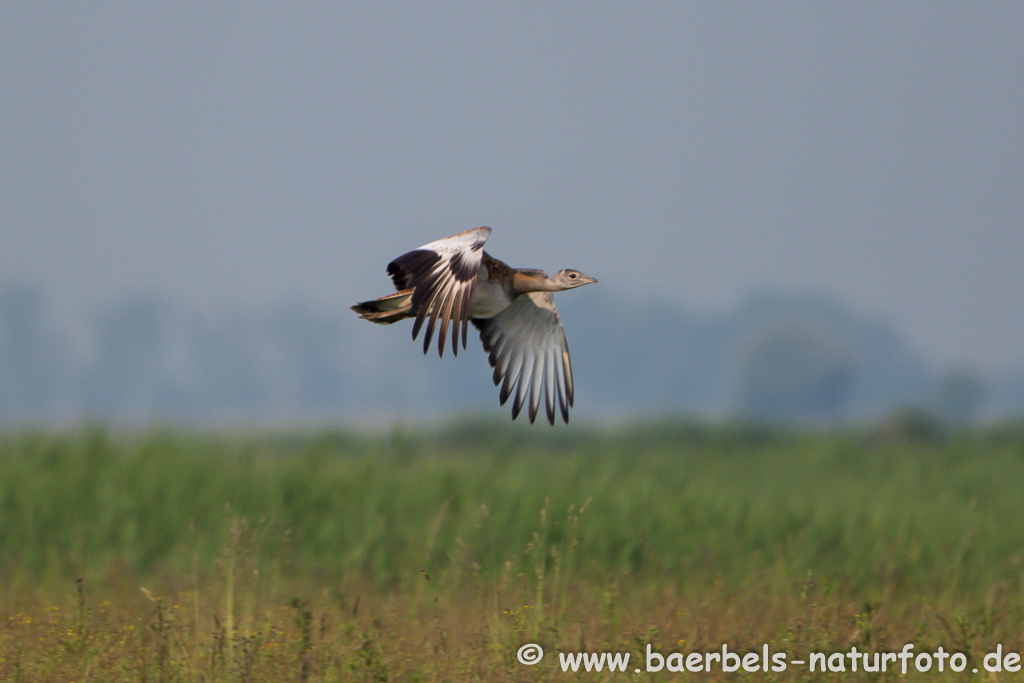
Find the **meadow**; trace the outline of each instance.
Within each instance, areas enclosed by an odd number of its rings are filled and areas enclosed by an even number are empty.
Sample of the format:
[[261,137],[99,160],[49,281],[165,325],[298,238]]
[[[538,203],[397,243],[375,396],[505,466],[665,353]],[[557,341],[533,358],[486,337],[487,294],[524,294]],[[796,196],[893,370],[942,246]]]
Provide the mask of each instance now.
[[[963,652],[967,669],[914,673],[937,680],[1001,679],[981,665],[998,644],[1007,653],[1024,651],[1024,430],[1019,425],[946,431],[924,420],[904,419],[876,427],[844,431],[794,431],[671,420],[613,427],[532,428],[495,421],[466,421],[432,429],[265,431],[117,430],[94,426],[62,431],[21,429],[0,434],[0,681],[339,681],[718,680],[893,680],[901,676],[897,663],[882,673],[866,673],[847,657],[841,674],[792,665],[783,671],[763,670],[643,671],[648,652],[669,653],[786,652],[791,661],[811,653],[894,652],[914,642],[914,653]],[[561,670],[559,652],[630,652],[627,672]],[[530,667],[517,661],[517,650],[530,642],[544,647],[545,658]]]

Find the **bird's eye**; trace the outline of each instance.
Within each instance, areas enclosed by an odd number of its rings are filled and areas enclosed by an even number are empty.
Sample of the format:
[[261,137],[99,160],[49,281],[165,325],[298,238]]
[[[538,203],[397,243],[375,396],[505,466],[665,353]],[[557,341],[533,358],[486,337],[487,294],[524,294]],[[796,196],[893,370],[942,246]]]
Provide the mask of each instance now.
[[577,277],[577,273],[573,272],[572,272],[568,274],[571,279],[576,279]]

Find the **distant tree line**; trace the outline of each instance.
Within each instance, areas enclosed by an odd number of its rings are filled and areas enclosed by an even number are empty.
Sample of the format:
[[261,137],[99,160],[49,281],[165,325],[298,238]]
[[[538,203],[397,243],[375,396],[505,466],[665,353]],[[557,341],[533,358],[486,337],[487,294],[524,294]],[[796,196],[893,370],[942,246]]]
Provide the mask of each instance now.
[[[104,307],[88,317],[87,329],[74,331],[47,317],[47,297],[38,287],[0,288],[0,420],[7,422],[88,419],[213,421],[225,419],[344,420],[383,416],[415,418],[459,411],[496,412],[497,400],[482,351],[456,359],[422,356],[405,326],[377,327],[356,320],[347,309],[320,311],[298,302],[262,310],[233,310],[208,316],[154,295],[140,295]],[[760,421],[829,424],[878,418],[900,407],[915,406],[949,422],[968,423],[982,416],[1024,414],[1024,372],[1003,378],[986,378],[966,367],[939,372],[929,368],[887,321],[858,316],[834,300],[805,296],[762,296],[719,314],[697,314],[659,303],[622,305],[598,295],[562,304],[576,378],[578,405],[593,416],[682,413],[716,418],[738,416]]]

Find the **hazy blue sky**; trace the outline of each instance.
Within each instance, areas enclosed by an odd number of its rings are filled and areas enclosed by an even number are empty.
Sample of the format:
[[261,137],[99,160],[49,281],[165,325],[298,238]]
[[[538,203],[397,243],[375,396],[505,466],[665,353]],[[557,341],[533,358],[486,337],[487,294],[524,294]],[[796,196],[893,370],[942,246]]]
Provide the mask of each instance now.
[[430,240],[479,225],[494,227],[488,250],[516,266],[582,269],[614,296],[662,297],[692,308],[718,309],[762,288],[831,292],[862,311],[891,318],[938,363],[965,361],[990,370],[1024,365],[1024,3],[691,3],[280,3],[5,3],[0,6],[0,282],[39,282],[52,293],[58,316],[147,289],[205,306],[256,305],[303,297],[319,307],[341,307],[388,291],[384,266],[390,258]]

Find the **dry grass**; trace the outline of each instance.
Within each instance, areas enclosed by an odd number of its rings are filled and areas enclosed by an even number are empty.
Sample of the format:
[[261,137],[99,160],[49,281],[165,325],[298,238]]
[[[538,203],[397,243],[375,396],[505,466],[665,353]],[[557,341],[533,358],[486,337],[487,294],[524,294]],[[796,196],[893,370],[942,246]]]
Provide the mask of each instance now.
[[[597,672],[562,673],[557,652],[594,651],[631,652],[631,662],[642,669],[647,645],[662,653],[720,651],[724,642],[733,651],[759,651],[763,643],[794,658],[812,652],[897,651],[907,642],[915,643],[917,653],[942,647],[966,654],[972,668],[999,642],[1006,651],[1024,651],[1018,600],[994,593],[978,606],[967,602],[938,606],[913,598],[896,598],[880,603],[860,603],[845,591],[821,586],[811,579],[787,592],[770,592],[751,586],[738,592],[719,585],[650,592],[613,581],[605,586],[570,584],[560,599],[554,590],[544,591],[539,605],[536,590],[524,577],[508,577],[499,583],[437,593],[428,586],[421,591],[382,592],[369,586],[323,587],[307,584],[266,592],[253,580],[237,597],[232,630],[223,584],[178,589],[166,582],[158,590],[134,585],[68,586],[65,594],[21,595],[0,630],[0,681],[504,681],[545,680],[574,675],[587,680],[620,680],[632,674]],[[514,659],[518,646],[530,642],[540,643],[548,654],[540,664],[528,668]],[[750,680],[800,680],[810,676],[804,666],[781,673],[738,674]],[[644,680],[714,679],[724,674],[668,673],[642,673]],[[879,675],[847,672],[842,680],[879,679]],[[942,676],[933,670],[928,675],[939,680],[964,678],[963,674]],[[899,678],[899,670],[880,676],[884,680]],[[307,597],[284,597],[304,590]]]

